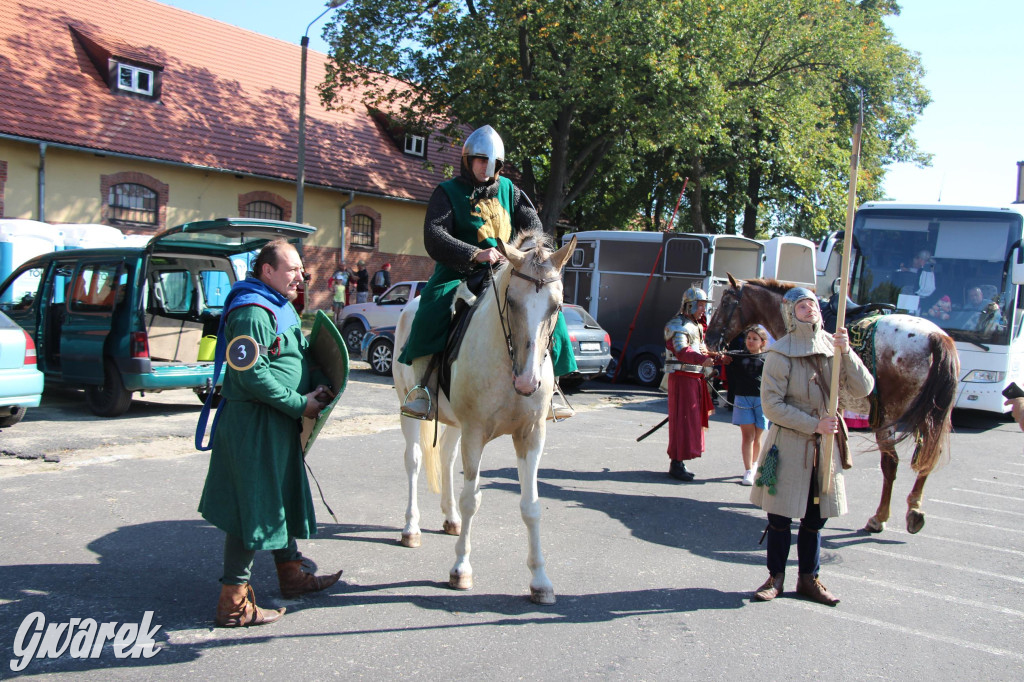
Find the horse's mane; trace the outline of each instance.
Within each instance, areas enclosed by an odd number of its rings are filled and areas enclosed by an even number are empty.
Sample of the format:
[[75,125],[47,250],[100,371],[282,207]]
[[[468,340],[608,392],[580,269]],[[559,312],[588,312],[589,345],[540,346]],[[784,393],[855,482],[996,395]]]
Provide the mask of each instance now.
[[791,289],[794,288],[794,284],[784,283],[772,278],[759,278],[746,280],[746,284],[754,285],[768,290],[779,295],[783,295]]
[[551,236],[546,233],[540,228],[531,228],[518,233],[510,245],[519,250],[524,251],[537,247],[542,247],[545,251],[550,252],[555,250],[555,243]]

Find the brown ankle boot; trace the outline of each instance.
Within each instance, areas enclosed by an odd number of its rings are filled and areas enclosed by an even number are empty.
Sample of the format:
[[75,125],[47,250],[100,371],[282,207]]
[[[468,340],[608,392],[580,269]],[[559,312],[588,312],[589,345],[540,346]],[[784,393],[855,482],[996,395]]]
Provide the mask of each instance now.
[[783,593],[784,573],[781,572],[770,576],[766,581],[754,594],[754,599],[758,601],[769,601]]
[[340,578],[343,571],[339,571],[335,574],[323,576],[317,576],[302,570],[302,559],[291,561],[276,564],[282,596],[286,598],[293,598],[305,594],[320,591],[335,584]]
[[807,598],[822,604],[830,606],[835,606],[840,600],[833,595],[820,581],[816,575],[810,574],[799,574],[796,591]]
[[223,585],[218,603],[215,621],[218,627],[245,627],[255,625],[269,624],[281,618],[285,612],[285,608],[277,609],[261,609],[254,603],[254,595],[251,587],[248,583],[239,585]]

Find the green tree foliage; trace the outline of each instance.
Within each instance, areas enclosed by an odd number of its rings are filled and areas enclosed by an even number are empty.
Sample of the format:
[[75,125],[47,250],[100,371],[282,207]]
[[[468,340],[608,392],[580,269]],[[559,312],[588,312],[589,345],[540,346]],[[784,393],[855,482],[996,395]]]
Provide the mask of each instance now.
[[[410,131],[431,132],[431,139],[459,143],[466,127],[491,123],[505,139],[508,161],[521,171],[523,188],[537,200],[546,226],[563,219],[583,228],[665,229],[686,183],[676,225],[694,231],[786,232],[813,235],[833,226],[844,210],[851,131],[860,92],[864,91],[867,116],[861,176],[863,198],[877,197],[884,165],[897,160],[925,162],[909,132],[927,99],[917,59],[896,44],[882,19],[899,8],[888,0],[719,0],[463,0],[352,0],[324,31],[335,52],[320,91],[327,106],[365,106],[382,113]],[[353,101],[350,87],[359,85],[362,101]]]

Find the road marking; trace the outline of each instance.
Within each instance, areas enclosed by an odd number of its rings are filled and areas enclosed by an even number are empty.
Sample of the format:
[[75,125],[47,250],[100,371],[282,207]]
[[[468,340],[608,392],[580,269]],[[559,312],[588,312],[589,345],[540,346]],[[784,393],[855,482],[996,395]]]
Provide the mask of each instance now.
[[[937,536],[929,534],[914,535],[917,540],[926,539],[935,540],[944,543],[949,543],[960,544],[977,548],[1000,552],[1008,553],[1020,556],[1024,556],[1024,551],[1017,550],[1009,548],[988,545],[955,538]],[[912,535],[908,531],[895,528],[887,528],[885,532],[890,534],[890,532],[910,536]]]
[[930,499],[928,503],[939,503],[952,505],[982,511],[987,511],[1024,517],[1024,513],[974,505],[935,499]]
[[997,498],[1024,502],[1024,497],[1019,497],[1003,495],[999,494],[959,488],[952,488],[953,491],[964,492],[976,494],[991,497],[995,497]]
[[1008,483],[999,481],[995,481],[987,479],[973,478],[972,481],[984,483],[992,485],[996,485],[1008,487],[1018,488],[1022,487],[1020,483]]
[[999,474],[1009,475],[1014,476],[1020,476],[1024,477],[1024,472],[1016,472],[997,470],[991,470],[990,473]]
[[978,527],[991,529],[1005,532],[1023,534],[1024,530],[1017,528],[1008,528],[981,523],[968,521],[960,519],[945,517],[929,514],[928,519],[941,520],[946,522],[957,523]]
[[778,599],[777,602],[790,606],[799,608],[819,614],[881,628],[957,646],[976,650],[998,656],[1002,656],[1024,661],[1024,654],[1019,653],[961,639],[918,630],[892,623],[854,614],[847,613],[835,608],[826,608],[819,605],[794,599]]
[[1013,582],[1024,584],[1024,578],[996,573],[950,563],[921,558],[858,545],[850,545],[842,549],[849,550],[861,551],[888,557],[899,559],[916,563],[921,563],[950,569],[955,571],[972,573],[988,577],[996,578]]
[[892,582],[879,580],[835,570],[833,566],[828,566],[828,577],[835,575],[837,578],[862,582],[883,587],[888,590],[898,591],[935,599],[970,607],[988,610],[1007,615],[1024,618],[1024,611],[1019,611],[1001,606],[969,599],[965,599],[946,594],[928,591]]

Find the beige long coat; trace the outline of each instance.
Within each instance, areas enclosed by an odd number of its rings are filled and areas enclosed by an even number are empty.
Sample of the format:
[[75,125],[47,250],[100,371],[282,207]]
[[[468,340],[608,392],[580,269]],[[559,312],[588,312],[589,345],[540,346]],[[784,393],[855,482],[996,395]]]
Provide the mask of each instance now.
[[[815,454],[815,430],[821,417],[827,413],[828,389],[831,379],[833,352],[831,335],[815,329],[808,323],[797,323],[796,329],[769,348],[762,375],[761,400],[765,416],[772,422],[758,462],[759,469],[771,447],[776,444],[779,453],[776,494],[769,494],[767,487],[756,486],[752,489],[751,501],[769,513],[791,518],[805,517]],[[854,352],[842,355],[841,378],[841,397],[860,398],[870,394],[874,384],[873,378]],[[833,484],[829,495],[820,495],[820,512],[823,519],[847,513],[845,490],[838,446],[833,451]],[[822,467],[818,467],[818,491],[823,490]],[[820,373],[820,383],[815,377]]]

